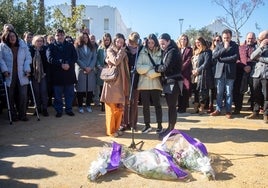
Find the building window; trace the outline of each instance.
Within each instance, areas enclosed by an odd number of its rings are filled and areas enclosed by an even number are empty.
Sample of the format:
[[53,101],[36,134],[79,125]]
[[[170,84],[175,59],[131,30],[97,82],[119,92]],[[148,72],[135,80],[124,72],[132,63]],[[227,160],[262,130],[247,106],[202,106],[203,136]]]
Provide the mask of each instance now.
[[104,18],[104,30],[109,30],[109,18]]

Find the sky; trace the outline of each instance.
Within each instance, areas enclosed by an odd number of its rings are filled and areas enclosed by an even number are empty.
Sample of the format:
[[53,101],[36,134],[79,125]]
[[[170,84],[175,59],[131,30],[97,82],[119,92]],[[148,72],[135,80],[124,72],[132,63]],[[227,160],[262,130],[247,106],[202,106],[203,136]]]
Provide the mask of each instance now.
[[[200,29],[205,26],[211,23],[220,16],[226,16],[226,12],[219,6],[212,2],[212,0],[136,0],[77,0],[77,5],[94,5],[101,6],[108,5],[112,7],[116,7],[119,11],[123,20],[128,28],[129,26],[133,31],[137,31],[142,37],[146,37],[149,33],[158,33],[159,35],[163,33],[169,33],[173,39],[177,39],[180,34],[180,26],[179,19],[183,19],[182,28],[182,33],[186,30],[190,28]],[[243,41],[247,32],[252,31],[258,35],[260,31],[268,29],[268,19],[267,15],[268,11],[268,0],[264,0],[265,4],[258,7],[253,13],[245,25],[240,30]],[[66,3],[70,4],[72,0],[45,0],[45,6],[52,6]],[[255,23],[257,23],[260,30],[256,30]]]

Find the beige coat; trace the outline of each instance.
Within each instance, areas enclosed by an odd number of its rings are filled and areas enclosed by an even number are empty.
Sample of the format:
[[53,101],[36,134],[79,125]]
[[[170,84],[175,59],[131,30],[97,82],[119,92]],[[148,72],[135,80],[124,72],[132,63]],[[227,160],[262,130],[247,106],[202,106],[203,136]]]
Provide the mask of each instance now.
[[151,52],[148,52],[148,49],[144,47],[141,51],[138,58],[137,62],[137,66],[136,68],[138,73],[140,74],[138,86],[137,90],[162,90],[162,86],[160,82],[160,78],[161,74],[156,72],[155,72],[153,64],[152,64],[148,55],[148,53],[150,53],[151,56],[154,61],[157,65],[161,63],[161,52],[160,50],[153,53]]
[[129,96],[130,88],[130,78],[128,64],[128,58],[126,53],[124,49],[119,50],[112,45],[107,49],[107,55],[106,60],[105,60],[108,65],[116,65],[119,71],[119,73],[118,77],[115,82],[110,83],[104,82],[103,88],[101,96],[100,101],[106,103],[118,103],[125,104],[125,100],[126,96]]

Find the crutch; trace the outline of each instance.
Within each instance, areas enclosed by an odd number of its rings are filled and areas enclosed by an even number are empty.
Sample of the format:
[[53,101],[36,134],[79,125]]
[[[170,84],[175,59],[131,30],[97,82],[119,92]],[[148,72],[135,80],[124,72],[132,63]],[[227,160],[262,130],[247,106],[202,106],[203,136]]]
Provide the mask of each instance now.
[[36,100],[33,88],[32,81],[33,80],[29,79],[29,82],[32,95],[34,104],[35,111],[37,116],[37,120],[40,121],[40,118],[37,106],[36,101]]
[[4,85],[6,97],[7,106],[8,110],[8,115],[10,123],[11,126],[12,124],[12,120],[11,111],[9,99],[8,90],[7,85],[5,79],[4,81]]

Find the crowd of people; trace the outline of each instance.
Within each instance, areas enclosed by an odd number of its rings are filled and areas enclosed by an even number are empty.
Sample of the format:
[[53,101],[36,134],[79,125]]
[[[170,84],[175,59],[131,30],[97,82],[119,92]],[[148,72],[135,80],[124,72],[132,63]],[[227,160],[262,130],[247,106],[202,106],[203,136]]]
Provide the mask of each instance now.
[[[25,32],[21,40],[11,24],[5,24],[1,33],[0,54],[1,83],[6,83],[9,102],[10,117],[12,121],[28,121],[27,112],[28,108],[33,102],[39,113],[45,116],[49,116],[47,107],[51,105],[55,108],[55,117],[60,118],[64,113],[70,116],[75,116],[73,107],[76,103],[78,107],[78,113],[84,114],[85,110],[91,114],[93,104],[100,106],[100,111],[105,111],[106,119],[106,136],[121,136],[125,130],[133,129],[137,132],[138,112],[138,105],[141,103],[145,127],[141,130],[143,134],[152,131],[150,115],[150,106],[154,106],[157,126],[156,133],[162,138],[175,128],[178,113],[184,113],[188,111],[191,96],[193,96],[194,113],[202,115],[206,113],[212,116],[218,116],[224,114],[227,119],[231,119],[233,115],[240,114],[243,104],[244,93],[250,90],[250,109],[252,113],[244,118],[251,119],[258,119],[263,112],[263,121],[268,124],[268,30],[263,31],[256,37],[255,33],[249,31],[243,44],[239,45],[232,40],[232,30],[226,29],[219,35],[214,36],[211,41],[207,41],[201,36],[197,37],[191,46],[188,36],[183,33],[175,42],[168,33],[163,33],[158,37],[154,34],[150,34],[142,41],[138,32],[132,32],[126,39],[123,34],[117,33],[113,39],[109,33],[105,33],[98,44],[94,35],[83,32],[75,39],[65,34],[64,30],[58,29],[53,36],[35,35],[30,32]],[[111,82],[100,80],[102,68],[116,66],[118,73],[115,81]],[[162,109],[160,98],[164,94],[168,109],[168,126],[164,129],[162,125]],[[29,88],[29,83],[33,85],[34,101]],[[4,99],[0,93],[1,106]]]

